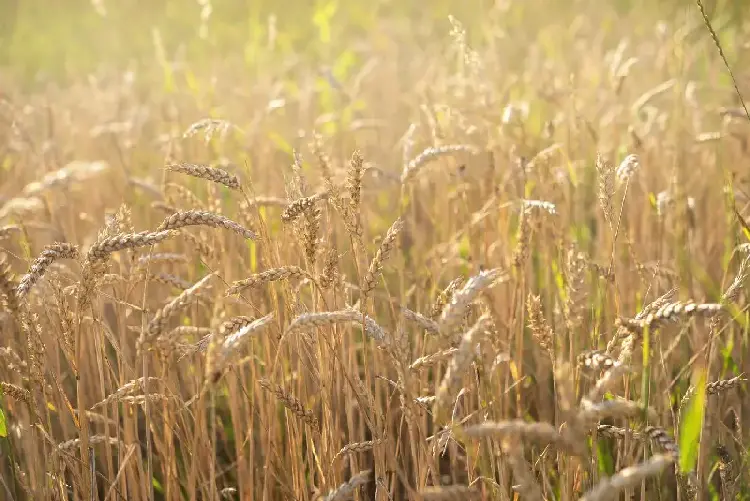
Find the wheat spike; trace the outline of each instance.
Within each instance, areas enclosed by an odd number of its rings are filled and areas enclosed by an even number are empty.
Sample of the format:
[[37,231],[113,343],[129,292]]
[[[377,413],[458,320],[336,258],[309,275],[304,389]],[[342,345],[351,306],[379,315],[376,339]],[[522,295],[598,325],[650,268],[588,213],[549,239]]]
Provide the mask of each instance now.
[[11,312],[16,312],[18,308],[17,288],[18,286],[12,272],[10,266],[7,262],[5,255],[0,258],[0,294],[4,295],[6,299],[6,305]]
[[311,427],[315,432],[319,431],[319,423],[312,410],[306,409],[302,403],[295,397],[279,385],[273,384],[268,379],[262,379],[258,381],[262,388],[274,394],[279,401],[288,409]]
[[291,278],[312,278],[306,271],[296,266],[285,266],[277,268],[271,269],[251,276],[246,279],[233,282],[231,286],[226,290],[226,295],[232,295],[239,294],[247,289],[258,287],[266,283],[279,281]]
[[639,486],[643,480],[660,474],[669,466],[673,464],[674,458],[668,455],[655,455],[648,460],[635,466],[628,467],[620,471],[613,476],[609,477],[603,479],[582,497],[580,501],[608,501],[616,498],[622,490]]
[[22,277],[16,291],[16,295],[19,299],[23,299],[44,274],[53,262],[62,259],[75,259],[79,256],[79,251],[77,246],[67,243],[56,243],[46,247],[32,264],[27,274]]
[[508,278],[498,269],[493,269],[482,271],[468,280],[461,290],[454,293],[450,303],[446,305],[440,317],[439,324],[441,333],[445,335],[450,335],[456,326],[461,323],[468,307],[477,297],[480,293],[502,280]]
[[402,184],[406,183],[416,177],[417,173],[425,166],[431,162],[446,156],[451,156],[457,153],[467,153],[475,155],[480,151],[474,146],[462,144],[447,145],[431,147],[427,148],[411,160],[404,167],[401,177]]
[[255,233],[245,228],[239,224],[221,215],[206,211],[198,210],[187,210],[189,211],[178,212],[166,218],[157,229],[157,231],[175,230],[189,226],[199,226],[222,227],[230,230],[242,236],[247,239],[257,239]]
[[[383,265],[390,255],[396,244],[396,238],[403,228],[403,220],[399,217],[391,226],[388,230],[375,256],[371,262],[363,282],[362,292],[366,298],[375,287],[375,283],[379,274],[382,272]],[[366,301],[362,300],[361,304],[364,311]]]
[[427,487],[420,491],[421,498],[425,501],[457,501],[476,500],[480,499],[480,492],[471,487],[462,485],[451,485],[453,486]]
[[432,366],[442,361],[448,360],[454,356],[458,350],[457,348],[450,348],[445,350],[444,350],[421,357],[413,361],[409,367],[413,371],[418,371]]
[[529,315],[528,320],[528,324],[534,339],[541,348],[547,353],[551,360],[555,359],[554,333],[543,316],[541,304],[541,298],[537,295],[529,294],[527,301],[527,310]]
[[463,335],[457,351],[455,352],[436,394],[437,400],[435,404],[435,414],[439,415],[439,411],[447,406],[451,403],[454,389],[460,383],[473,359],[475,354],[474,349],[479,337],[489,326],[491,322],[489,316],[483,316]]
[[580,353],[577,357],[578,366],[589,372],[595,372],[612,368],[617,362],[605,352],[598,350],[591,350]]
[[373,449],[377,445],[384,443],[384,439],[377,439],[368,441],[358,442],[348,444],[343,447],[337,452],[332,461],[332,464],[345,455],[365,452]]
[[146,246],[154,245],[176,235],[176,232],[170,231],[164,231],[152,232],[144,231],[137,233],[121,233],[117,235],[98,240],[88,251],[87,258],[92,261],[105,260],[111,253],[126,249],[133,249]]
[[612,228],[614,215],[613,202],[615,189],[614,182],[615,171],[611,164],[607,161],[601,153],[597,153],[596,163],[596,167],[599,183],[598,198],[606,221]]
[[[310,313],[300,315],[293,320],[287,329],[287,333],[299,332],[306,329],[316,328],[342,322],[353,323],[358,323],[362,322],[362,313],[356,310],[350,309],[330,312]],[[364,316],[366,335],[380,343],[387,341],[387,337],[384,330],[369,316]]]
[[364,470],[351,477],[348,481],[343,483],[335,489],[329,492],[326,496],[321,499],[324,501],[345,501],[351,499],[355,491],[360,487],[372,482],[374,477],[372,470]]
[[430,319],[434,320],[440,316],[445,306],[451,299],[456,290],[464,283],[464,277],[458,277],[450,282],[446,288],[439,293],[431,309],[429,317]]
[[298,199],[288,205],[283,212],[281,216],[282,221],[289,223],[294,221],[301,215],[314,208],[316,203],[321,200],[325,199],[327,195],[324,193],[319,193],[311,196]]
[[[709,395],[714,395],[734,388],[740,385],[740,383],[746,381],[743,373],[739,375],[729,379],[710,382],[706,384],[706,393]],[[680,407],[684,407],[691,397],[695,394],[696,388],[692,385],[686,392],[681,401]]]
[[163,331],[170,319],[185,309],[195,297],[208,283],[216,274],[210,273],[197,282],[191,287],[185,290],[157,312],[153,318],[148,324],[146,342],[153,341]]
[[417,312],[411,310],[407,308],[402,308],[401,310],[403,314],[405,319],[410,321],[421,327],[431,334],[435,334],[436,335],[440,333],[439,325],[434,321],[428,318]]
[[177,172],[204,179],[227,186],[229,188],[239,190],[241,186],[238,178],[224,170],[219,168],[200,164],[180,163],[174,163],[167,166],[167,170]]
[[582,455],[583,451],[580,446],[562,434],[550,424],[539,422],[527,422],[520,420],[497,422],[488,422],[464,428],[463,432],[467,437],[476,438],[493,438],[516,440],[522,442],[531,442],[543,445],[552,444],[561,449],[577,455]]

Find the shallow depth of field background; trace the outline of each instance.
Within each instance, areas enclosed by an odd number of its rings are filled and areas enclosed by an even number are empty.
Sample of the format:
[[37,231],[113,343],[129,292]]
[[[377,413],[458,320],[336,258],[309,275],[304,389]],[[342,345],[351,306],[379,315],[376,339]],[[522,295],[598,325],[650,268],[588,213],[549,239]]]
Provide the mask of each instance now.
[[[0,247],[11,288],[46,246],[60,241],[79,245],[81,257],[51,266],[16,310],[8,293],[0,293],[0,382],[9,383],[0,400],[0,499],[322,499],[362,470],[375,473],[354,499],[535,499],[513,489],[520,481],[499,441],[464,437],[462,426],[515,419],[564,425],[563,373],[577,403],[602,374],[586,374],[580,354],[607,347],[620,317],[633,319],[643,306],[674,288],[673,301],[723,304],[722,316],[681,320],[650,331],[632,354],[631,369],[608,393],[650,406],[658,419],[648,421],[675,439],[682,453],[675,466],[625,491],[619,499],[750,499],[750,402],[743,377],[750,372],[747,289],[743,282],[729,300],[726,289],[747,270],[750,210],[750,123],[696,4],[690,1],[517,0],[95,1],[3,0],[0,4],[0,223]],[[599,483],[659,452],[648,440],[588,434],[580,439],[591,455],[583,459],[533,442],[521,451],[544,499],[574,500]],[[160,245],[113,254],[88,307],[76,305],[86,251],[124,203],[134,232],[156,229],[166,215],[158,204],[217,212],[259,233],[253,242],[222,228],[192,228]],[[282,221],[285,204],[327,188],[313,142],[317,133],[334,182],[345,188],[352,155],[358,149],[365,161],[361,192],[362,247],[331,199],[317,202],[320,211],[296,225]],[[380,346],[355,324],[328,325],[286,335],[289,324],[300,314],[358,308],[365,273],[392,223],[400,216],[405,222],[366,302],[367,312],[395,342]],[[499,268],[506,279],[481,293],[454,336],[436,336],[400,315],[401,307],[431,316],[452,280]],[[745,2],[707,0],[704,5],[744,97],[750,100],[750,20]],[[453,351],[428,368],[409,369],[414,359],[454,347],[482,313],[492,318],[492,327],[470,350],[473,360],[444,415],[414,399],[436,395]],[[273,313],[273,325],[240,346],[220,380],[213,383],[195,342],[233,316],[261,317]],[[153,278],[158,270],[191,285],[215,271],[213,285],[169,324],[195,329],[144,356],[136,345],[143,325],[181,291],[178,282]],[[298,266],[316,280],[336,278],[327,289],[296,278],[268,283],[231,298],[223,294],[231,282],[284,265]],[[168,162],[220,165],[242,180],[243,192],[163,169]],[[627,180],[616,177],[607,197],[596,168],[597,152],[615,168],[633,153],[640,166]],[[406,179],[403,169],[425,148],[466,144],[474,151],[440,156]],[[258,381],[280,385],[319,421],[317,431]],[[528,316],[535,295],[554,334],[547,350]],[[132,270],[150,252],[180,253],[145,279]],[[224,121],[223,131],[185,135],[191,124],[208,118]],[[613,416],[598,424],[643,430],[641,419]],[[699,383],[737,378],[726,391],[703,392]],[[117,393],[127,383],[145,376],[149,387]],[[48,177],[76,160],[79,173]],[[302,188],[293,168],[295,151],[301,157]],[[688,471],[698,479],[697,493],[685,486]],[[371,442],[356,450],[337,455],[343,446]],[[6,389],[25,389],[26,402]],[[698,397],[682,401],[692,384]],[[471,486],[453,494],[450,485]]]

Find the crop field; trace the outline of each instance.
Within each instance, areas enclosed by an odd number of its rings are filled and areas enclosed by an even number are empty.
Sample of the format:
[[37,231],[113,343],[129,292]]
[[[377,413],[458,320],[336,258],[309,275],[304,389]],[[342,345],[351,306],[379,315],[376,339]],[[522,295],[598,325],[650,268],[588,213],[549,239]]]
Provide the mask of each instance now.
[[70,0],[5,0],[0,3],[0,500],[165,501],[281,500],[750,501],[750,288],[750,113],[750,19],[741,1],[553,0],[246,0]]

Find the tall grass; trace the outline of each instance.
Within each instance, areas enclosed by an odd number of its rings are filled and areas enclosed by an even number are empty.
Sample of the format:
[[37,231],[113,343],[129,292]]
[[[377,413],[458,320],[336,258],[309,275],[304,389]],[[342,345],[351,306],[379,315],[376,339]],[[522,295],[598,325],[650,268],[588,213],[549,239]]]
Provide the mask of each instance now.
[[[483,4],[382,2],[197,3],[176,13],[174,2],[154,3],[147,33],[135,30],[146,23],[127,2],[83,3],[39,17],[37,29],[53,26],[60,46],[39,40],[20,46],[41,4],[18,2],[13,34],[6,34],[0,110],[0,499],[212,499],[495,499],[499,500],[750,499],[750,413],[746,377],[750,373],[748,299],[750,180],[747,167],[748,119],[736,96],[745,95],[743,21],[723,5],[655,6],[645,2],[487,2]],[[66,20],[91,29],[77,41],[67,31]],[[137,33],[141,38],[111,40],[114,34]],[[78,48],[61,59],[59,47]]]

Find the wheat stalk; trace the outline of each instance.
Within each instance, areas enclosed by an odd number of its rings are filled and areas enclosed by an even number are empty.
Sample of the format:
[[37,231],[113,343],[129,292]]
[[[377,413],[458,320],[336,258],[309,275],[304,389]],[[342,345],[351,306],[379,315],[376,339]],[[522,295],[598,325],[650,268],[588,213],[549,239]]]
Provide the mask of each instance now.
[[[356,310],[345,310],[304,314],[300,315],[293,320],[287,329],[287,334],[344,322],[351,323],[357,323],[362,322],[363,314]],[[365,315],[365,333],[371,338],[380,343],[385,342],[387,339],[385,332],[371,317]]]
[[212,273],[207,275],[197,282],[191,287],[183,291],[175,298],[159,310],[148,324],[147,329],[146,343],[154,340],[163,331],[170,319],[178,314],[185,309],[196,296],[208,283],[216,274]]
[[469,145],[459,144],[447,145],[431,147],[427,148],[407,163],[404,167],[401,177],[402,185],[415,177],[422,168],[428,164],[440,158],[447,156],[451,156],[457,153],[467,153],[476,155],[480,152],[476,147]]
[[385,439],[377,439],[368,441],[358,442],[348,444],[341,448],[335,455],[332,461],[332,464],[342,457],[348,454],[353,454],[365,452],[372,450],[376,446],[384,443]]
[[240,294],[247,289],[252,288],[256,288],[266,283],[289,279],[290,278],[312,278],[306,271],[296,266],[284,266],[277,268],[271,269],[251,276],[246,279],[233,282],[231,286],[226,290],[226,295],[231,295]]
[[434,486],[422,489],[419,494],[424,501],[455,501],[476,500],[480,498],[480,493],[474,488],[462,485],[453,485],[451,486],[442,486],[438,487]]
[[455,292],[450,303],[446,305],[441,314],[439,322],[440,332],[445,335],[450,335],[455,328],[462,322],[467,309],[472,302],[476,299],[481,292],[494,285],[498,282],[507,278],[499,269],[493,269],[482,271],[468,280],[461,290]]
[[117,235],[98,240],[89,250],[86,257],[91,261],[96,261],[105,260],[111,254],[118,251],[126,249],[134,249],[146,246],[154,245],[176,235],[175,231],[162,231],[152,232],[145,231],[137,233],[121,233]]
[[451,403],[454,388],[460,383],[464,376],[475,355],[475,347],[479,336],[483,334],[490,324],[492,320],[487,316],[482,316],[462,337],[460,343],[449,364],[446,372],[436,393],[437,400],[435,404],[435,408],[434,413],[439,416],[439,412]]
[[356,490],[360,487],[372,482],[374,477],[372,470],[364,470],[352,476],[348,481],[343,483],[335,489],[330,491],[326,496],[321,499],[324,501],[345,501],[352,498]]
[[401,310],[405,319],[410,321],[421,327],[431,334],[439,334],[440,330],[439,325],[434,321],[428,318],[417,312],[411,310],[407,308],[402,308]]
[[383,264],[388,258],[395,247],[396,243],[396,238],[403,228],[403,220],[399,217],[391,226],[388,230],[375,256],[371,262],[363,281],[362,292],[364,296],[361,302],[362,311],[364,311],[367,297],[375,287],[375,283],[379,274],[382,272]]

